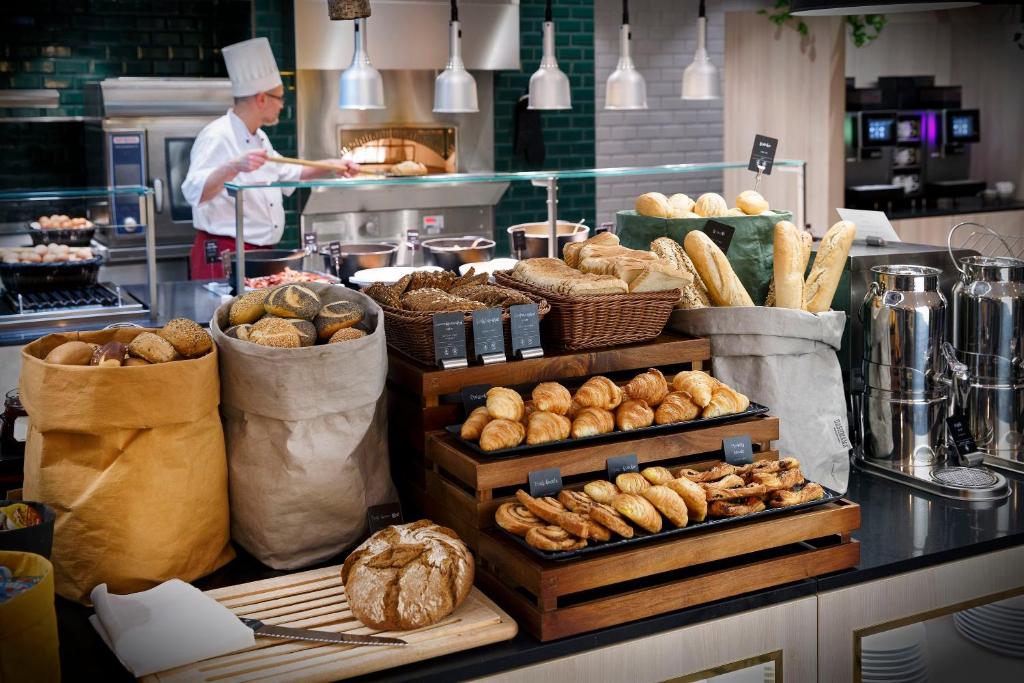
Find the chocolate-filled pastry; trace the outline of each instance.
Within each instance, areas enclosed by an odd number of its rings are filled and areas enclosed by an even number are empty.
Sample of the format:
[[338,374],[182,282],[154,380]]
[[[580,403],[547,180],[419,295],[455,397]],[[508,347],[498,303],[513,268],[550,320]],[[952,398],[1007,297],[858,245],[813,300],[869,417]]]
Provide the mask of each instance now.
[[562,385],[556,382],[542,382],[533,389],[531,397],[538,410],[550,412],[560,415],[566,415],[571,407],[572,399],[569,391]]
[[526,440],[527,444],[533,445],[568,439],[571,428],[571,423],[568,417],[549,412],[537,411],[531,414],[528,421]]
[[623,399],[623,392],[620,387],[606,377],[596,376],[587,380],[577,391],[572,400],[582,407],[594,407],[612,411],[621,404]]
[[665,483],[666,486],[676,492],[684,502],[687,508],[689,519],[698,522],[703,521],[707,515],[708,504],[705,489],[698,484],[685,478],[677,478]]
[[524,411],[524,403],[522,397],[514,390],[504,387],[493,387],[486,392],[486,406],[492,418],[501,418],[517,422],[522,419]]
[[558,501],[568,509],[569,511],[585,515],[589,512],[590,508],[595,502],[589,495],[582,491],[563,489],[558,493]]
[[660,532],[662,528],[662,517],[654,506],[640,495],[629,493],[622,493],[613,498],[612,507],[631,521],[650,533]]
[[567,511],[556,499],[548,497],[536,499],[529,495],[526,491],[519,489],[516,493],[516,499],[535,515],[551,524],[562,527],[572,534],[580,538],[588,538],[589,528],[586,518],[578,514]]
[[731,488],[727,488],[709,487],[705,489],[707,501],[711,502],[721,500],[736,500],[754,497],[762,497],[768,493],[767,487],[762,484],[750,484]]
[[486,406],[479,406],[473,410],[463,423],[460,430],[460,437],[466,440],[474,441],[478,440],[484,427],[492,420]]
[[595,501],[600,503],[609,504],[614,497],[620,493],[618,489],[613,483],[603,480],[591,481],[584,486],[584,492]]
[[699,483],[718,480],[727,475],[735,473],[736,467],[727,463],[723,463],[708,470],[700,471],[684,468],[678,471],[678,476],[683,477]]
[[799,469],[793,469],[775,473],[755,473],[751,475],[752,481],[766,486],[768,491],[775,491],[785,489],[790,489],[805,482],[804,477]]
[[614,416],[610,411],[599,408],[588,407],[581,409],[572,422],[571,435],[576,438],[608,433],[614,430],[615,425]]
[[640,493],[651,485],[645,477],[639,473],[635,472],[627,472],[617,475],[615,483],[618,489],[624,493]]
[[648,501],[666,518],[677,527],[683,527],[687,525],[688,519],[687,507],[681,497],[670,488],[665,486],[655,485],[643,491],[641,495]]
[[725,517],[734,517],[741,516],[763,511],[766,509],[763,501],[759,498],[753,497],[741,502],[721,501],[717,501],[710,503],[708,510],[709,516],[718,518]]
[[636,376],[624,387],[625,394],[631,399],[644,401],[653,408],[659,406],[669,392],[667,381],[662,373],[654,367],[645,372]]
[[590,509],[589,518],[620,536],[624,538],[632,538],[634,534],[633,528],[629,525],[624,517],[612,507],[608,504],[595,502]]
[[630,431],[651,426],[654,420],[654,412],[645,401],[631,399],[623,402],[616,410],[616,424],[621,431]]
[[547,523],[539,519],[524,506],[517,502],[506,502],[499,507],[495,514],[495,522],[502,528],[518,536],[524,536],[532,528],[546,526]]
[[743,476],[750,476],[756,473],[772,473],[795,469],[799,468],[800,464],[798,459],[792,457],[788,457],[777,460],[772,460],[758,461],[741,466],[736,469],[736,474]]
[[655,411],[654,420],[657,425],[670,424],[692,420],[699,416],[701,412],[701,408],[695,404],[688,393],[679,391],[673,391],[667,395]]
[[577,550],[587,546],[587,541],[573,536],[566,530],[558,526],[544,526],[532,528],[526,533],[525,540],[531,546],[546,551],[562,551]]
[[479,439],[479,447],[485,451],[493,451],[516,447],[521,444],[525,437],[525,428],[520,422],[499,418],[490,421],[482,428]]
[[775,508],[780,508],[809,502],[823,498],[825,494],[824,489],[817,483],[812,482],[806,484],[800,491],[786,490],[781,490],[773,492],[768,498],[770,507]]
[[706,489],[725,488],[734,488],[744,486],[746,482],[738,475],[730,474],[717,480],[705,482],[700,482],[700,485]]
[[656,485],[663,484],[675,478],[666,467],[655,466],[657,467],[649,467],[644,469],[640,472],[650,483]]

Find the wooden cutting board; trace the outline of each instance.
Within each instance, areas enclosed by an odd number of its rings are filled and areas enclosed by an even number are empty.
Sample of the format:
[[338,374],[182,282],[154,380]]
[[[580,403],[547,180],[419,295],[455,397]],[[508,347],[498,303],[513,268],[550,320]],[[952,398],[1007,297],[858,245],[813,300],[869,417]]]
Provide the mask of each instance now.
[[515,636],[518,626],[509,616],[475,588],[457,611],[437,624],[413,631],[384,632],[363,626],[351,613],[337,566],[208,591],[209,595],[238,615],[258,619],[268,624],[347,633],[396,637],[405,640],[409,645],[396,647],[335,645],[257,637],[253,648],[151,675],[141,680],[151,682],[214,681],[221,683],[261,680],[279,682],[289,681],[326,682],[369,673],[509,639]]

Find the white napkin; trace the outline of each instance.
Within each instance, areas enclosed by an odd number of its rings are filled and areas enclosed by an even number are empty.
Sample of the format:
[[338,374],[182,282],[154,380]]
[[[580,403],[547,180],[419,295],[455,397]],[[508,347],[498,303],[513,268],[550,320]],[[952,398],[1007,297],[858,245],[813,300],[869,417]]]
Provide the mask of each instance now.
[[139,677],[254,646],[254,632],[246,626],[229,610],[187,583],[174,579],[147,591],[123,596],[108,593],[106,585],[101,584],[94,588],[90,596],[97,612],[89,619],[104,641],[128,670]]

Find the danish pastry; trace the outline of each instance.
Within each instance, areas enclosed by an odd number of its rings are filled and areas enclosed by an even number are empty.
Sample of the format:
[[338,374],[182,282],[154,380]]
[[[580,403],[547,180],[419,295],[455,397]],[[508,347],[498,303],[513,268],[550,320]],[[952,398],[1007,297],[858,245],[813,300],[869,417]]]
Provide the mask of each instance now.
[[688,521],[687,508],[682,498],[671,489],[665,486],[655,485],[643,491],[641,495],[649,502],[666,518],[677,527],[685,527]]
[[629,525],[624,517],[612,507],[607,504],[595,502],[590,508],[589,517],[614,533],[625,538],[632,538],[634,534],[633,528]]
[[709,502],[721,500],[734,500],[743,499],[751,497],[762,497],[769,492],[767,488],[764,484],[750,484],[748,485],[729,488],[709,487],[705,489],[706,493],[706,497]]
[[824,490],[819,484],[811,482],[807,484],[799,491],[785,490],[774,491],[769,497],[769,505],[773,508],[785,507],[813,501],[823,498],[825,494]]
[[526,534],[525,539],[530,546],[547,551],[564,551],[580,549],[586,547],[588,541],[573,536],[564,529],[558,526],[543,526],[531,528]]
[[590,507],[594,504],[594,501],[589,495],[582,491],[577,491],[564,489],[558,493],[558,501],[570,511],[586,515],[589,511]]
[[539,519],[519,502],[506,502],[499,507],[495,514],[495,522],[503,529],[519,536],[524,536],[532,528],[546,526],[546,522]]
[[699,471],[685,468],[678,471],[678,475],[699,483],[704,482],[719,480],[727,475],[735,473],[736,467],[727,463],[723,463],[715,467],[705,471]]
[[708,504],[705,491],[700,485],[685,478],[679,478],[666,482],[664,485],[676,492],[684,502],[687,508],[689,518],[696,522],[703,521],[707,515]]
[[750,476],[753,482],[765,485],[769,492],[784,489],[790,489],[805,482],[804,477],[799,469],[792,469],[777,473],[756,473]]
[[539,499],[535,499],[520,488],[516,493],[517,500],[536,516],[547,522],[561,527],[579,538],[587,538],[589,532],[586,518],[575,513],[569,512],[554,498],[547,497]]
[[662,519],[656,508],[642,496],[631,493],[621,493],[614,498],[612,504],[615,510],[631,521],[650,533],[656,533],[662,530]]
[[735,517],[760,512],[766,509],[763,501],[759,498],[749,498],[742,502],[720,501],[716,501],[710,504],[708,512],[711,517]]

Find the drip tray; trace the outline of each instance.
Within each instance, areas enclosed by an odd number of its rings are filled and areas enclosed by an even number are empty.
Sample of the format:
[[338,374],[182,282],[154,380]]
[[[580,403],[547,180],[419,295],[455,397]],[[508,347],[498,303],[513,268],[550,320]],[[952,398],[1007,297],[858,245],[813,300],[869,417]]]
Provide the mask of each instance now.
[[856,466],[867,473],[916,488],[932,494],[963,501],[990,501],[999,500],[1008,496],[1010,492],[1006,479],[1002,475],[984,467],[938,466],[927,465],[905,468],[867,460],[858,453],[854,460]]

